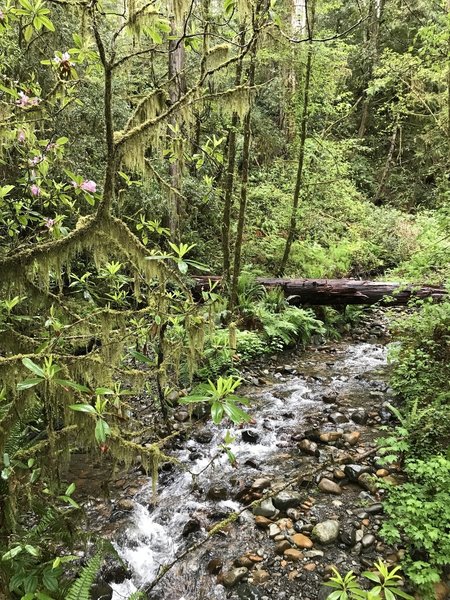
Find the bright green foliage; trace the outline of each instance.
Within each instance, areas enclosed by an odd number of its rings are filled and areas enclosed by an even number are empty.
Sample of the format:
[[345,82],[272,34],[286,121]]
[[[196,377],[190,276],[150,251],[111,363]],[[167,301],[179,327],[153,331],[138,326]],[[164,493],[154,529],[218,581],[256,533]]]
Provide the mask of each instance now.
[[238,396],[234,392],[241,384],[241,379],[232,377],[224,378],[220,376],[215,384],[210,379],[207,384],[201,384],[195,388],[192,394],[180,400],[181,404],[209,403],[211,407],[211,416],[214,423],[219,424],[225,418],[229,418],[233,423],[238,424],[250,421],[251,416],[236,405],[239,404],[249,405],[249,400]]
[[419,587],[425,599],[433,600],[432,584],[440,581],[443,570],[448,563],[450,552],[450,533],[447,526],[450,520],[450,460],[442,456],[435,456],[425,460],[408,460],[405,465],[405,471],[408,477],[408,482],[397,486],[390,486],[387,500],[383,504],[389,519],[383,526],[381,532],[388,543],[400,543],[405,544],[409,554],[404,563],[405,574]]
[[100,568],[103,558],[103,552],[99,551],[90,559],[79,575],[76,581],[72,585],[68,591],[66,598],[66,600],[90,600],[90,589]]
[[371,582],[372,586],[370,590],[363,589],[352,571],[348,572],[343,578],[335,568],[333,568],[334,576],[324,585],[336,589],[327,598],[327,600],[374,600],[378,599],[393,600],[400,598],[407,600],[413,600],[413,597],[406,593],[400,586],[402,583],[402,578],[398,573],[400,567],[394,567],[391,569],[380,560],[374,566],[376,570],[363,572],[362,576]]

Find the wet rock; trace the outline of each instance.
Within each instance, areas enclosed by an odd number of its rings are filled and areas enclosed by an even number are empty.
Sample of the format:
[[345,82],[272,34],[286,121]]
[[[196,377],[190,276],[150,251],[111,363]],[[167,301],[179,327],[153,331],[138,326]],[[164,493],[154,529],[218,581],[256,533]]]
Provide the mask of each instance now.
[[186,523],[183,528],[182,535],[184,538],[192,533],[199,531],[201,529],[201,525],[199,520],[194,518],[190,518]]
[[254,583],[258,585],[263,584],[270,580],[270,574],[266,571],[261,569],[254,572],[252,578]]
[[313,543],[311,539],[301,533],[297,533],[292,536],[292,541],[295,545],[296,546],[300,548],[308,548],[308,549],[313,547]]
[[304,556],[302,552],[294,548],[288,548],[283,554],[284,558],[289,561],[296,562],[303,559]]
[[373,477],[373,476],[366,472],[360,475],[357,481],[360,486],[372,493],[376,493],[378,488],[377,489],[377,484]]
[[344,466],[344,471],[345,475],[351,480],[349,481],[357,482],[360,476],[365,473],[369,473],[371,469],[368,466],[355,464],[349,464]]
[[111,600],[113,596],[113,589],[109,584],[100,582],[101,583],[96,583],[91,586],[90,593],[90,598],[93,600]]
[[324,552],[320,550],[306,550],[304,554],[306,558],[317,558],[322,557],[324,556]]
[[208,490],[207,494],[207,498],[213,500],[224,500],[228,498],[228,489],[226,485],[220,484],[213,484]]
[[340,412],[334,412],[329,415],[328,419],[333,423],[337,425],[349,422],[347,416]]
[[319,438],[319,439],[322,443],[326,443],[335,442],[339,440],[342,437],[343,433],[338,431],[334,431],[330,432],[326,432],[320,433]]
[[450,588],[448,584],[443,581],[434,584],[434,594],[435,600],[445,600],[449,598],[450,594]]
[[215,557],[210,560],[207,565],[207,572],[210,574],[216,575],[222,570],[223,566],[223,562],[221,558]]
[[271,480],[268,478],[258,478],[252,483],[251,488],[255,490],[262,491],[262,490],[270,488],[271,484]]
[[123,511],[127,511],[128,512],[133,510],[135,505],[133,501],[128,499],[120,499],[117,504],[117,508]]
[[285,511],[290,508],[294,508],[298,506],[301,501],[301,497],[298,493],[289,491],[283,491],[274,496],[272,500],[274,507],[282,511]]
[[185,410],[177,410],[174,414],[174,419],[179,422],[185,422],[189,420],[189,413]]
[[313,563],[309,563],[305,565],[304,564],[304,569],[307,571],[311,572],[316,570],[317,566],[316,563],[312,562]]
[[385,477],[389,475],[389,471],[387,469],[381,468],[376,471],[376,475],[379,477]]
[[336,483],[326,478],[324,478],[319,481],[318,487],[322,492],[326,493],[339,495],[342,494],[342,488]]
[[351,546],[355,543],[354,542],[353,530],[351,530],[345,529],[347,530],[342,530],[339,537],[341,541],[342,542],[347,546]]
[[194,434],[194,438],[197,442],[202,444],[206,444],[210,443],[213,437],[213,432],[210,430],[206,428]]
[[226,572],[222,573],[219,579],[220,581],[225,587],[230,588],[237,584],[239,582],[248,574],[248,569],[245,567],[239,567]]
[[284,373],[292,374],[296,372],[296,368],[290,365],[284,365],[282,369]]
[[366,423],[368,419],[368,415],[367,411],[362,408],[360,408],[352,412],[351,416],[351,420],[357,424],[363,425],[366,424]]
[[372,514],[379,514],[383,512],[383,507],[381,503],[376,503],[369,506],[365,509],[367,513]]
[[255,515],[255,523],[259,528],[266,529],[272,524],[272,521],[266,517],[261,515],[257,515],[256,517]]
[[272,523],[269,527],[269,537],[273,538],[280,534],[281,533],[281,529],[274,523]]
[[287,517],[288,517],[294,521],[299,521],[297,520],[301,519],[302,514],[301,511],[295,508],[290,508],[286,510],[286,513]]
[[338,395],[337,392],[334,391],[330,389],[331,390],[326,390],[326,391],[322,396],[322,401],[325,403],[330,404],[335,403]]
[[313,441],[306,439],[302,439],[298,444],[298,448],[303,452],[306,454],[313,456],[318,456],[319,452],[317,444]]
[[274,506],[270,497],[269,499],[263,500],[260,505],[254,507],[253,512],[254,516],[263,516],[268,518],[272,518],[276,516],[279,512]]
[[241,432],[242,439],[243,441],[249,443],[256,444],[259,440],[259,434],[254,430],[245,430]]
[[247,583],[242,583],[237,586],[236,591],[237,599],[240,600],[259,600],[259,599],[263,600],[264,596],[262,596],[258,589],[254,586]]
[[276,523],[278,527],[279,527],[281,531],[285,531],[289,530],[293,528],[293,521],[289,518],[281,518],[283,519],[279,519]]
[[282,540],[276,544],[275,549],[275,553],[278,555],[283,555],[285,551],[291,548],[290,543],[286,540]]
[[239,567],[244,567],[248,569],[252,569],[254,566],[254,564],[250,557],[246,555],[245,555],[238,558],[234,561],[234,564]]
[[375,536],[371,534],[367,534],[362,537],[361,542],[363,548],[367,548],[374,544],[376,540]]
[[317,524],[312,531],[312,538],[317,541],[323,544],[329,544],[333,542],[338,538],[339,532],[339,522],[335,520],[327,520]]
[[346,442],[351,446],[355,446],[359,441],[362,433],[355,431],[347,433],[344,433],[343,438],[344,442]]

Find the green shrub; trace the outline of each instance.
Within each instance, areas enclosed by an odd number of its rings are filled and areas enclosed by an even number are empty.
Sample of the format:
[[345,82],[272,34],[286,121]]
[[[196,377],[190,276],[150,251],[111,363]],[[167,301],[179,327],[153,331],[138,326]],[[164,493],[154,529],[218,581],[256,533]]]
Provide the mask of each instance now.
[[450,553],[450,533],[448,526],[450,519],[450,460],[443,456],[433,456],[426,460],[411,460],[406,462],[405,471],[408,477],[408,482],[397,486],[389,486],[387,499],[383,504],[389,519],[382,527],[381,533],[388,543],[396,544],[400,543],[406,546],[408,554],[404,564],[405,573],[420,589],[425,600],[433,600],[432,584],[441,580],[444,567],[448,564]]

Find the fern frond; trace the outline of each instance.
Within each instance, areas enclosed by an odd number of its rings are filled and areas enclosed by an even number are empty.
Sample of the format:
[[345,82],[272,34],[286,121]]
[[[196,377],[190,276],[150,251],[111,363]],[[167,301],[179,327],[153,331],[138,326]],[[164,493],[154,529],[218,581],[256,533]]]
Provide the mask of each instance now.
[[87,564],[82,570],[76,581],[71,586],[67,595],[66,600],[90,600],[90,590],[93,583],[100,568],[103,558],[103,550],[100,550],[89,560]]

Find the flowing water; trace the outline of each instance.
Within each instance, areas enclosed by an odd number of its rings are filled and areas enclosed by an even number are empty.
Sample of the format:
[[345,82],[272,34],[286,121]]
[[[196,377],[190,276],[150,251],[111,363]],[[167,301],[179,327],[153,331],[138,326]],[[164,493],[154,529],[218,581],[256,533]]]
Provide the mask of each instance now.
[[[329,410],[322,398],[331,392],[345,401],[348,413],[362,405],[364,398],[382,396],[386,389],[386,346],[379,344],[357,343],[340,343],[289,357],[292,364],[265,373],[269,382],[261,386],[244,388],[241,392],[251,399],[255,424],[245,427],[254,434],[253,443],[243,440],[243,429],[236,427],[229,428],[235,439],[230,447],[238,462],[238,468],[233,468],[225,453],[217,452],[228,427],[208,424],[201,444],[193,438],[181,445],[176,452],[177,459],[189,468],[190,473],[177,467],[160,482],[157,506],[152,505],[151,484],[143,488],[135,498],[135,508],[115,543],[118,553],[131,569],[132,577],[124,582],[112,584],[114,591],[113,600],[123,600],[141,586],[152,581],[157,575],[161,566],[168,563],[187,547],[205,538],[207,527],[221,520],[232,512],[242,509],[242,505],[233,499],[209,500],[206,495],[211,486],[223,488],[220,495],[263,476],[284,483],[301,469],[302,462],[291,436],[311,426],[313,420],[326,421]],[[206,566],[212,558],[218,557],[225,562],[254,547],[254,519],[249,511],[244,511],[237,524],[230,526],[223,535],[216,535],[176,565],[151,592],[150,598],[165,600],[225,599],[230,592],[217,583],[216,577],[207,573]],[[193,534],[183,536],[183,528],[194,520],[201,525]],[[218,458],[211,463],[212,458],[219,454]]]

